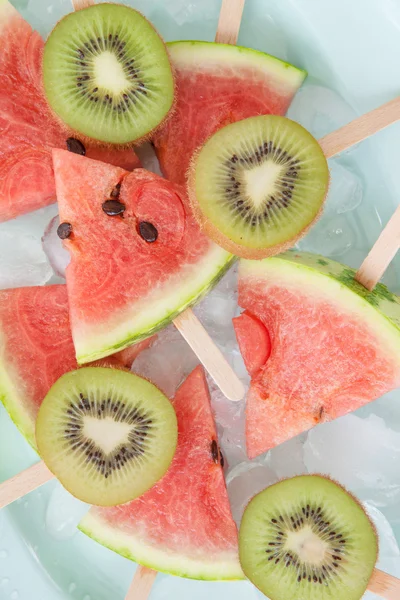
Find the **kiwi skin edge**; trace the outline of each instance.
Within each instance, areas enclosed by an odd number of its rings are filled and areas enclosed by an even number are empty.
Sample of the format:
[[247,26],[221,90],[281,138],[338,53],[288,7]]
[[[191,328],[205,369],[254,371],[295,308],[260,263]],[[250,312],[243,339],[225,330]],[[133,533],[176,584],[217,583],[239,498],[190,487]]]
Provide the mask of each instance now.
[[[305,476],[312,477],[317,477],[322,478],[329,481],[333,483],[343,490],[361,509],[365,514],[372,528],[375,535],[376,541],[376,549],[375,566],[379,556],[379,538],[377,530],[375,525],[362,504],[359,499],[346,489],[343,485],[333,478],[325,474],[319,473],[306,473],[308,474],[298,475],[293,477],[283,478],[280,479],[271,486],[266,487],[271,487],[278,484],[283,481],[294,480]],[[250,499],[245,508],[245,511],[252,500],[268,488],[264,488],[264,490],[262,490],[256,494]],[[239,529],[239,559],[242,567],[240,555],[240,526]],[[368,588],[369,580],[366,585],[362,595],[364,595]],[[263,593],[252,581],[251,583],[262,593]]]
[[[57,121],[60,126],[64,129],[66,138],[71,137],[78,137],[81,142],[86,146],[87,145],[104,148],[112,148],[129,149],[151,140],[151,139],[161,128],[165,126],[167,122],[174,113],[176,109],[177,98],[176,81],[176,71],[170,57],[170,53],[164,40],[151,22],[138,10],[131,8],[143,17],[143,19],[149,23],[162,42],[169,60],[172,74],[173,86],[173,100],[169,110],[157,127],[144,136],[127,143],[122,144],[106,142],[89,137],[82,133],[73,129],[66,124],[51,107],[46,97],[43,82],[43,67],[44,45],[41,52],[41,87],[40,92],[45,102],[49,119]],[[47,37],[49,37],[51,33],[64,18],[63,16],[54,26]],[[115,5],[126,6],[120,3],[112,3],[108,2],[103,4]],[[90,10],[91,6],[79,10],[81,11]]]
[[298,240],[305,236],[314,224],[318,221],[322,214],[330,185],[330,179],[328,182],[326,193],[320,208],[314,219],[295,236],[283,243],[271,247],[255,249],[239,245],[234,242],[220,231],[211,221],[207,219],[200,208],[195,192],[195,177],[197,157],[203,147],[199,147],[193,155],[187,174],[187,188],[190,204],[194,215],[200,226],[207,236],[220,246],[231,253],[241,258],[252,259],[260,259],[270,257],[280,253],[293,247]]

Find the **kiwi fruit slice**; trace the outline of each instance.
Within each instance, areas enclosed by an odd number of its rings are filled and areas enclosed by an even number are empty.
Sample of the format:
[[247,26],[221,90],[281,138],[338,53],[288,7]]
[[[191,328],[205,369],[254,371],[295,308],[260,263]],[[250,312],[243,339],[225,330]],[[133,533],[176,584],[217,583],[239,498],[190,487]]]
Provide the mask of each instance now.
[[36,439],[39,452],[49,469],[70,493],[86,503],[102,506],[111,506],[127,502],[143,494],[165,474],[174,456],[177,443],[177,419],[172,405],[163,393],[147,380],[123,370],[99,367],[85,367],[65,374],[59,378],[49,391],[40,408],[36,424]]
[[360,600],[366,589],[377,559],[378,545],[375,529],[361,505],[341,486],[325,477],[317,475],[304,475],[281,481],[258,494],[249,503],[244,513],[239,532],[239,550],[241,565],[246,576],[271,600],[292,600],[296,598],[304,600]]
[[326,159],[319,144],[310,133],[297,123],[281,116],[268,115],[253,117],[228,125],[220,130],[209,139],[193,160],[189,173],[189,190],[192,206],[197,218],[211,238],[228,251],[245,258],[260,258],[273,255],[293,245],[303,235],[320,214],[328,190],[329,171]]
[[54,28],[45,45],[43,60],[43,73],[45,94],[52,109],[70,128],[90,138],[110,143],[125,144],[144,137],[164,121],[174,102],[174,85],[172,72],[165,44],[153,27],[140,13],[129,7],[122,5],[105,3],[91,6],[67,15]]

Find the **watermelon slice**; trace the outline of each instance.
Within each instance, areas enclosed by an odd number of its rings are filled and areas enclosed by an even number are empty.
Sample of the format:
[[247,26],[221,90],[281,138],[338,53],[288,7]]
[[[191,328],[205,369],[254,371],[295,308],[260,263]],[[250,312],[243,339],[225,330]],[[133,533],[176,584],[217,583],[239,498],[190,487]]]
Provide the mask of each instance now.
[[[55,201],[55,188],[52,164],[51,149],[55,147],[66,148],[66,141],[70,134],[66,130],[50,113],[42,91],[41,60],[44,45],[42,39],[19,14],[7,0],[0,0],[0,198],[0,222],[13,218],[21,214],[38,209]],[[131,170],[140,164],[132,149],[116,150],[95,146],[87,148],[87,155]]]
[[243,579],[243,574],[238,561],[237,533],[230,509],[222,468],[219,462],[216,429],[212,414],[208,389],[202,367],[197,367],[180,387],[173,402],[178,420],[178,447],[171,466],[165,477],[143,496],[125,505],[106,509],[93,507],[80,523],[80,529],[98,542],[130,559],[159,571],[196,579]]
[[187,170],[194,152],[214,133],[223,126],[245,118],[262,114],[285,114],[294,95],[306,77],[306,72],[264,53],[250,49],[232,45],[193,41],[181,41],[167,44],[172,63],[175,68],[177,97],[176,110],[165,126],[155,137],[154,141],[163,174],[170,180],[181,184],[185,183]]
[[[184,189],[142,169],[129,173],[121,169],[60,150],[55,150],[53,155],[60,220],[71,224],[73,233],[64,243],[72,258],[66,270],[72,328],[78,363],[85,363],[103,357],[147,337],[164,326],[182,311],[201,297],[223,274],[233,261],[233,257],[202,234],[192,214]],[[101,207],[120,183],[119,200],[125,208],[122,216],[108,216]],[[151,243],[141,237],[139,223],[152,223],[158,233],[157,239]]]
[[[241,260],[239,271],[239,302],[260,324],[255,337],[253,328],[249,326],[245,336],[245,325],[237,330],[243,356],[252,374],[252,379],[246,407],[247,454],[252,458],[321,422],[332,420],[358,408],[400,385],[400,299],[380,284],[371,293],[354,280],[355,271],[345,266],[317,255],[292,251],[260,262]],[[269,358],[255,370],[250,343],[263,344],[265,333],[270,337],[272,349]]]
[[[0,291],[0,399],[17,426],[32,446],[36,448],[35,435],[35,423],[38,410],[45,395],[56,380],[63,374],[77,367],[74,348],[69,323],[67,291],[65,285],[51,285],[53,286],[20,288]],[[137,354],[144,348],[142,343],[113,356],[125,365],[130,366]]]

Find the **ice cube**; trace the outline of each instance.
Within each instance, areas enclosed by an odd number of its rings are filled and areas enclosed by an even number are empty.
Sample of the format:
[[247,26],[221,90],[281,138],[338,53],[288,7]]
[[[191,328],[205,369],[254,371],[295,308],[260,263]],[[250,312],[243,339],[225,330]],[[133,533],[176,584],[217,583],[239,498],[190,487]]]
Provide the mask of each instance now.
[[356,412],[357,416],[364,418],[374,415],[384,419],[386,426],[395,431],[400,433],[400,410],[399,393],[397,390],[388,393],[375,401],[367,404]]
[[165,10],[173,20],[179,26],[199,20],[211,20],[217,18],[217,3],[213,0],[203,0],[200,2],[193,2],[186,0],[168,0],[165,4]]
[[51,536],[58,540],[64,540],[72,538],[77,532],[77,525],[90,508],[90,506],[82,502],[67,492],[60,483],[56,482],[48,502],[45,519],[46,529]]
[[331,177],[329,191],[324,210],[324,215],[340,214],[355,210],[361,204],[363,197],[363,186],[360,178],[353,170],[333,159],[329,163],[330,173]]
[[347,216],[342,213],[332,217],[328,215],[324,216],[318,223],[314,225],[306,236],[298,242],[297,247],[301,250],[321,254],[330,257],[339,257],[346,253],[352,247],[356,240],[356,236],[355,229]]
[[160,168],[158,159],[155,152],[154,148],[150,142],[147,142],[138,147],[135,148],[135,151],[139,158],[144,169],[162,176]]
[[307,438],[307,434],[300,434],[300,435],[285,442],[269,451],[266,457],[266,463],[276,474],[280,478],[287,478],[306,473],[307,471],[304,461],[304,443]]
[[334,421],[317,426],[309,432],[307,440],[304,445],[304,456],[305,464],[309,472],[328,474],[362,499],[379,508],[384,508],[400,504],[400,434],[385,425],[384,420],[372,414],[366,420],[351,414]]
[[57,211],[57,207],[53,205],[10,221],[0,224],[0,288],[11,288],[25,286],[43,285],[49,281],[53,273],[52,269],[42,248],[41,237],[48,221]]
[[357,116],[355,112],[347,102],[336,92],[326,87],[305,83],[297,93],[292,102],[287,114],[288,117],[298,122],[318,139],[346,124],[352,120]]
[[132,365],[132,371],[137,374],[149,379],[165,393],[169,398],[173,397],[177,388],[194,368],[199,362],[196,356],[178,331],[172,324],[159,333],[157,338],[150,348],[141,352]]
[[60,223],[59,216],[55,215],[51,220],[45,230],[42,240],[43,249],[54,272],[58,276],[65,279],[65,271],[70,261],[70,256],[68,251],[64,247],[61,240],[57,234],[57,229]]
[[220,448],[224,458],[225,471],[231,471],[237,464],[247,460],[245,441],[245,416],[244,412],[245,406],[245,400],[238,402],[232,402],[226,398],[208,374],[207,378],[211,396],[211,401],[218,432]]
[[222,348],[228,344],[232,344],[236,340],[232,323],[232,319],[237,313],[237,270],[236,266],[228,271],[228,272],[221,280],[194,309],[196,315]]
[[227,486],[233,518],[239,526],[245,508],[250,500],[258,493],[267,487],[279,480],[274,472],[269,466],[258,461],[246,461],[236,466],[227,476]]

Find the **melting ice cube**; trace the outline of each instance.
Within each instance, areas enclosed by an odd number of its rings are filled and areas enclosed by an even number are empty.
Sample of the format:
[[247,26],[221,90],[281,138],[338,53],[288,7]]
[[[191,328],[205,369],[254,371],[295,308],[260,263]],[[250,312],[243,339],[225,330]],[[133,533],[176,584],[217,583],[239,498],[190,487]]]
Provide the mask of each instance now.
[[65,279],[65,271],[70,261],[70,256],[68,251],[64,248],[61,240],[57,234],[57,230],[60,223],[59,216],[57,215],[52,218],[46,229],[42,238],[43,249],[54,272],[58,276]]
[[41,239],[45,225],[57,209],[53,205],[37,211],[20,217],[11,221],[0,224],[0,288],[10,288],[26,286],[43,285],[48,282],[52,275],[52,269],[42,248]]
[[301,124],[318,139],[350,122],[357,116],[355,112],[339,94],[328,88],[312,84],[305,83],[295,96],[288,111],[287,116]]
[[384,420],[372,414],[366,420],[351,414],[334,421],[320,425],[310,431],[304,446],[304,457],[306,466],[309,472],[316,472],[330,475],[362,499],[379,508],[383,508],[400,503],[400,434],[386,426]]

